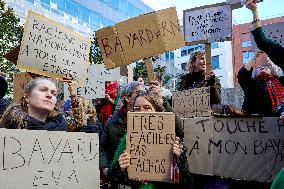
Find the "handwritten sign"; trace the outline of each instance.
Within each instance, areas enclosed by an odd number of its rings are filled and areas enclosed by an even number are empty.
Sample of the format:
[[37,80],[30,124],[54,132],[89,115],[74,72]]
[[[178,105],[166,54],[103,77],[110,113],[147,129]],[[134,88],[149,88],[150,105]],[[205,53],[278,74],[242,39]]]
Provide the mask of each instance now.
[[151,13],[146,14],[117,24],[113,26],[107,27],[95,32],[101,50],[104,62],[107,68],[112,68],[132,63],[132,62],[171,50],[181,47],[185,45],[178,21],[177,13],[175,7],[166,9]]
[[127,143],[126,148],[129,153],[131,158],[130,165],[128,169],[128,176],[130,179],[134,179],[150,181],[171,181],[171,167],[173,160],[172,146],[175,140],[175,114],[167,112],[160,113],[154,112],[156,113],[132,113],[127,114]]
[[47,131],[37,131],[1,129],[0,136],[1,159],[0,180],[2,189],[21,188],[36,188],[55,189],[68,188],[72,189],[83,188],[99,188],[100,181],[99,174],[99,157],[98,144],[99,140],[97,134],[57,132]]
[[[263,30],[268,38],[269,38],[275,41],[283,46],[284,46],[284,22],[280,22],[278,23],[270,24],[262,26]],[[251,34],[252,47],[256,50],[257,46],[254,39],[253,35]]]
[[241,179],[254,180],[263,182],[266,181],[271,182],[277,173],[284,165],[284,126],[282,121],[277,118],[268,117],[260,118],[231,118],[209,117],[204,117],[200,118],[190,118],[184,119],[185,143],[188,149],[188,161],[190,166],[191,172],[199,174],[214,175]]
[[231,37],[232,25],[232,13],[230,5],[222,4],[217,4],[215,5],[205,6],[192,9],[184,10],[183,14],[184,16],[184,34],[186,42],[190,42],[207,41],[211,43],[217,41],[223,41],[227,38]]
[[25,27],[24,36],[22,41],[17,64],[17,68],[42,75],[57,78],[61,78],[65,75],[72,74],[77,81],[82,85],[86,79],[87,67],[89,63],[89,58],[90,40],[81,36],[73,31],[68,29],[61,25],[33,12],[29,12],[29,13]]
[[201,88],[192,89],[181,91],[173,92],[172,99],[172,101],[174,112],[182,118],[197,117],[211,116],[212,111],[210,107],[210,87],[203,87]]
[[[91,65],[90,65],[87,71],[87,78],[86,83],[84,86],[76,88],[76,92],[78,96],[81,96],[87,99],[105,98],[105,81],[115,81],[120,80],[120,69],[118,68],[110,69],[106,69],[104,64],[93,64]],[[64,94],[65,100],[69,98],[68,85],[64,84]]]

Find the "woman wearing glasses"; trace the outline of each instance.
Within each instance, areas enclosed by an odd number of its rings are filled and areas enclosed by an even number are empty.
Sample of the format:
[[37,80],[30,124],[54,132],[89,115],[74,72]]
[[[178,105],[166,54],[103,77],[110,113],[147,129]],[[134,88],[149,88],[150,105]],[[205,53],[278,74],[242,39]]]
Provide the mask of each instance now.
[[[131,188],[166,188],[170,187],[175,188],[192,188],[191,176],[189,171],[188,166],[186,155],[185,148],[181,142],[181,138],[183,137],[183,132],[179,124],[176,124],[176,138],[173,144],[172,148],[172,152],[177,160],[177,164],[179,169],[179,180],[178,184],[174,184],[158,182],[136,181],[129,181],[126,170],[130,163],[130,154],[126,150],[126,134],[120,143],[111,164],[109,173],[111,174],[112,178],[112,187],[116,188],[115,187],[120,184],[125,185],[131,186]],[[133,112],[164,112],[165,110],[161,101],[159,97],[152,94],[142,94],[137,95],[134,101]]]

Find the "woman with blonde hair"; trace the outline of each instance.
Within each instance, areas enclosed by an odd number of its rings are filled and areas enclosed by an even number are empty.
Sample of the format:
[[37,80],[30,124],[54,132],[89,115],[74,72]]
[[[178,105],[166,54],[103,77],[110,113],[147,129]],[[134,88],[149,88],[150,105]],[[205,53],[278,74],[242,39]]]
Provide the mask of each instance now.
[[180,91],[196,88],[205,87],[209,87],[210,85],[210,103],[211,105],[216,104],[220,104],[221,102],[221,86],[220,81],[215,75],[212,69],[210,73],[206,74],[206,63],[205,52],[203,51],[194,51],[190,56],[189,62],[188,63],[189,73],[185,74],[180,77],[177,90]]
[[[57,102],[57,95],[58,91],[56,86],[52,79],[43,77],[38,77],[33,79],[25,86],[24,91],[24,97],[20,101],[20,102],[12,105],[5,111],[0,121],[0,126],[4,128],[13,129],[43,130],[56,131],[79,131],[87,126],[87,122],[88,118],[86,116],[84,106],[85,108],[85,103],[73,94],[71,94],[73,114],[71,115],[72,119],[68,123],[63,116],[62,112],[60,112],[56,106]],[[95,123],[92,122],[91,132],[96,132],[93,128]],[[92,113],[95,115],[95,112]]]

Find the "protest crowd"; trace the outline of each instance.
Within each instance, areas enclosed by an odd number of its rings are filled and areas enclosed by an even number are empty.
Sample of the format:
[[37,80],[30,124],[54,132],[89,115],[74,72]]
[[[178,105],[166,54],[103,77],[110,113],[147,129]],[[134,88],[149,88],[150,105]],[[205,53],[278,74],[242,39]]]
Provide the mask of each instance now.
[[[258,16],[257,3],[253,0],[246,0],[245,5],[253,14],[252,23],[252,33],[258,49],[252,59],[239,70],[237,77],[239,83],[244,93],[244,102],[241,109],[234,105],[221,103],[221,86],[219,78],[215,76],[214,70],[207,65],[206,52],[200,50],[192,52],[187,64],[188,73],[179,77],[177,91],[171,91],[163,87],[155,75],[148,70],[148,79],[138,75],[128,78],[129,82],[110,77],[103,79],[104,75],[102,70],[102,78],[96,80],[95,84],[103,86],[94,90],[102,92],[103,96],[99,98],[88,98],[77,93],[83,75],[87,75],[86,71],[82,74],[79,69],[72,73],[62,72],[60,82],[64,82],[64,99],[57,98],[59,92],[58,81],[52,74],[46,75],[41,72],[31,72],[31,77],[22,89],[22,92],[17,101],[9,102],[6,97],[9,83],[7,82],[5,73],[0,73],[0,123],[1,131],[8,129],[59,131],[64,131],[68,134],[85,133],[89,136],[97,135],[99,140],[98,151],[98,165],[99,185],[100,189],[113,188],[162,189],[166,188],[191,189],[284,189],[284,181],[283,154],[276,157],[275,166],[280,167],[268,178],[256,179],[257,175],[262,173],[251,173],[250,168],[265,167],[269,165],[253,165],[254,161],[250,161],[245,168],[240,168],[242,173],[237,169],[245,159],[237,161],[233,158],[225,162],[214,163],[218,158],[218,150],[222,143],[212,142],[208,144],[196,143],[192,138],[197,130],[192,131],[186,127],[194,127],[190,123],[200,124],[199,129],[203,129],[204,135],[208,128],[206,121],[212,121],[211,129],[214,136],[214,127],[217,136],[216,128],[222,119],[240,119],[245,118],[265,119],[262,117],[273,117],[279,124],[284,123],[284,77],[277,74],[274,64],[284,70],[284,47],[280,44],[267,37],[261,25],[261,21]],[[188,95],[202,89],[202,95],[206,93],[208,100],[207,109],[201,108],[206,118],[202,119],[198,116],[199,110],[195,111],[193,116],[179,114],[175,109],[183,107],[184,101],[177,105],[175,100],[180,95]],[[121,62],[117,63],[111,59],[117,49],[122,49],[122,40],[111,47],[111,38],[101,37],[105,31],[99,31],[97,35],[102,52],[105,66],[112,69],[124,65],[122,62],[131,59],[126,56],[115,60]],[[248,173],[254,176],[253,179],[224,175],[218,173],[218,168],[225,170],[232,164],[235,170],[228,170],[227,174],[236,172],[240,175]],[[266,53],[270,60],[266,61],[255,69],[254,63],[261,53]],[[212,156],[212,164],[206,165],[207,160],[202,161],[208,156],[202,158],[202,144],[206,149],[206,153]],[[262,144],[258,144],[259,140],[254,140],[254,155]],[[227,149],[228,144],[233,141],[228,139],[224,145],[229,155],[233,153]],[[240,132],[245,132],[243,126],[240,121],[237,127]],[[260,124],[258,129],[260,133],[266,133],[264,126]],[[38,142],[39,150],[36,145],[32,148],[34,153],[42,150]],[[174,22],[171,26],[172,31],[162,35],[169,35],[174,33]],[[209,152],[209,144],[216,148],[213,153]],[[196,150],[198,151],[195,159],[190,159]],[[55,152],[58,147],[51,143]],[[82,58],[84,54],[78,55],[76,58]],[[229,128],[230,134],[235,134],[236,130],[231,132]],[[67,150],[66,143],[62,151]],[[202,169],[211,170],[203,173]],[[187,132],[194,133],[189,137]],[[185,112],[190,108],[185,106]],[[247,126],[248,131],[253,126]],[[200,141],[203,135],[198,135]],[[269,162],[269,156],[264,160]],[[283,146],[283,132],[281,140]],[[0,176],[0,183],[4,182]],[[220,128],[226,128],[225,124]],[[79,182],[79,176],[75,179]],[[144,44],[148,40],[144,39]],[[72,56],[67,54],[62,56]],[[33,156],[31,155],[29,164]],[[141,47],[144,45],[142,40]]]

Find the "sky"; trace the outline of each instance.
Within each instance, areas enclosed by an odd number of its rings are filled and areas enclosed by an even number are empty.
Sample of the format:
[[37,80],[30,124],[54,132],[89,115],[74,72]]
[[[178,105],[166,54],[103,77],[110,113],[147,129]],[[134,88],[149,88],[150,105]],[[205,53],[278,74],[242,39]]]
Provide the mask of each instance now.
[[[218,3],[226,1],[227,0],[143,0],[145,3],[155,10],[158,10],[174,6],[177,8],[178,16],[180,20],[182,18],[183,10],[190,9],[196,7]],[[284,0],[263,0],[263,2],[259,3],[258,6],[258,10],[260,18],[261,19],[265,19],[277,17],[284,16]],[[233,22],[234,24],[238,24],[250,22],[252,21],[252,16],[251,11],[244,7],[242,8],[233,10]]]

